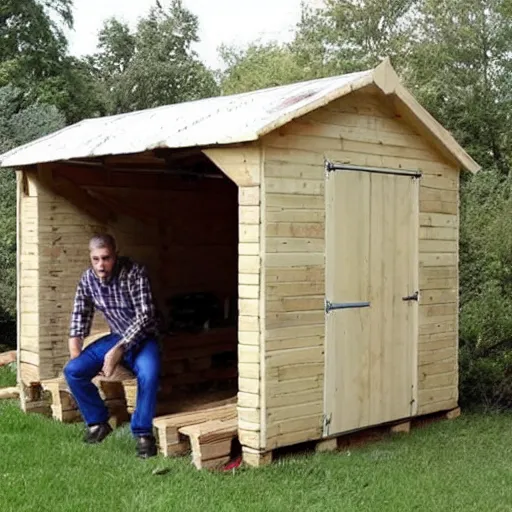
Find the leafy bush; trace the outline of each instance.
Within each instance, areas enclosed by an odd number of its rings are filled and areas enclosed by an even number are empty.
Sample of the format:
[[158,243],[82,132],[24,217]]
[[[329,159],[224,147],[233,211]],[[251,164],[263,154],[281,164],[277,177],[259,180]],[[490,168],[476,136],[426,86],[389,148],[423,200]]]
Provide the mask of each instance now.
[[460,340],[460,392],[462,405],[481,404],[487,407],[512,407],[512,195],[512,180],[493,170],[478,174],[463,184],[461,207],[461,258],[460,279],[461,283]]

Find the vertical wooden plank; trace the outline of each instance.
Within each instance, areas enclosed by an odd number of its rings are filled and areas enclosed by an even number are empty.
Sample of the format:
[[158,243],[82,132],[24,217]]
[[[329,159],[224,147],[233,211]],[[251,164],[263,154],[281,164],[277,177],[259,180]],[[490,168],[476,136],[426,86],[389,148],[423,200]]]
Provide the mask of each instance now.
[[384,241],[384,207],[383,188],[384,176],[378,175],[372,175],[370,185],[371,190],[370,197],[371,204],[370,227],[370,300],[371,304],[370,331],[371,344],[370,349],[370,404],[371,424],[377,424],[382,416],[381,389],[382,371],[382,335],[384,310],[383,309],[383,288],[382,261]]

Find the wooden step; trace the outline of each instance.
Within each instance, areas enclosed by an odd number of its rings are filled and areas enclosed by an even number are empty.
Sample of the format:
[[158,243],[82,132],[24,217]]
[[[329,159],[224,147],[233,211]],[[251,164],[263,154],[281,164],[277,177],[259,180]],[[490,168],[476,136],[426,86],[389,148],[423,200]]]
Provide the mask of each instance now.
[[228,420],[237,419],[237,397],[233,397],[225,400],[205,406],[202,409],[193,411],[173,414],[158,417],[153,420],[153,424],[158,432],[158,436],[160,452],[165,456],[185,455],[190,449],[190,444],[187,440],[180,436],[179,429],[183,427],[204,423],[208,421],[217,420],[227,421]]
[[236,418],[225,421],[217,420],[208,421],[203,423],[180,428],[179,432],[181,435],[189,437],[192,450],[192,461],[197,469],[212,469],[220,467],[224,465],[229,461],[232,442],[237,435],[238,431],[238,422]]

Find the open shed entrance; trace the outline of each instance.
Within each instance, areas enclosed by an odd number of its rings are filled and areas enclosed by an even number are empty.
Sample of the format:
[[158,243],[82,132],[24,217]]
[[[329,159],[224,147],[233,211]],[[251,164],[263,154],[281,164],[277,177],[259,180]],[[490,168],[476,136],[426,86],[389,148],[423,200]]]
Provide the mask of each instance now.
[[[58,193],[63,190],[63,184],[75,183],[94,201],[88,205],[103,211],[107,221],[102,225],[88,227],[91,231],[106,230],[116,237],[120,253],[146,265],[150,274],[161,325],[162,367],[157,416],[195,408],[208,403],[237,396],[237,357],[238,287],[238,187],[202,153],[196,150],[176,152],[159,150],[143,154],[109,157],[103,159],[66,162],[51,166],[51,180]],[[94,332],[105,330],[107,325],[95,319]],[[129,409],[134,406],[135,398],[127,396]]]

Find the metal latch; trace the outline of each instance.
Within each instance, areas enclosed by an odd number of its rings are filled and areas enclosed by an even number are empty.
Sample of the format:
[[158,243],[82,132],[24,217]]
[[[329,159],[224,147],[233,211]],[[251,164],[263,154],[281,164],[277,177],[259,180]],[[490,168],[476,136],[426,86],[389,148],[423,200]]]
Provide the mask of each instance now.
[[326,415],[323,416],[323,435],[328,437],[329,433],[332,416],[331,412],[330,414]]
[[328,300],[326,300],[325,304],[325,308],[326,314],[333,310],[344,309],[348,309],[361,308],[370,307],[370,302],[365,302],[343,303],[333,303]]
[[419,292],[417,291],[413,294],[402,298],[403,301],[418,301],[419,297]]

